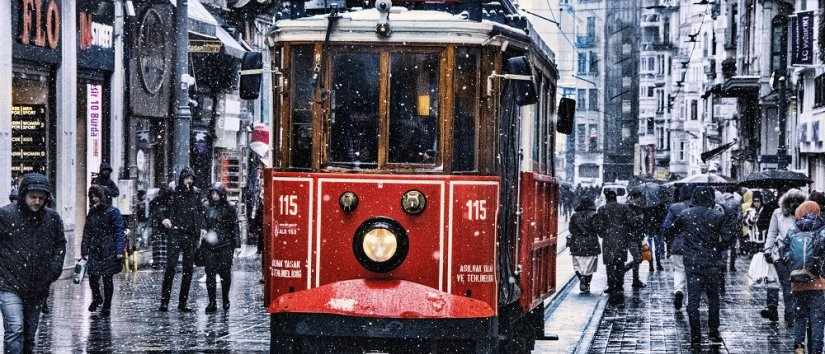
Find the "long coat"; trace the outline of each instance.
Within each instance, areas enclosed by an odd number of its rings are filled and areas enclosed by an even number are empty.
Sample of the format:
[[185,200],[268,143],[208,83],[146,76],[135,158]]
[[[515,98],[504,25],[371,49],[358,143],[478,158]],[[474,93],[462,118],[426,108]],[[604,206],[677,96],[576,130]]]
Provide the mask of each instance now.
[[206,213],[206,225],[208,233],[214,233],[217,238],[217,242],[213,245],[204,240],[201,245],[204,249],[204,264],[209,270],[223,268],[232,266],[232,262],[234,249],[240,247],[240,234],[236,209],[226,200],[223,194],[220,201],[209,207]]
[[48,179],[40,174],[33,173],[25,175],[20,184],[17,202],[0,208],[0,269],[0,289],[18,294],[21,297],[35,302],[40,301],[47,296],[51,283],[59,278],[63,269],[66,243],[62,219],[56,211],[45,207],[38,212],[31,212],[24,203],[25,195],[31,189],[48,190]]
[[601,251],[598,236],[598,229],[596,223],[596,212],[595,208],[579,208],[571,217],[569,225],[570,237],[568,241],[571,256],[579,256],[583,257],[600,255]]
[[630,246],[637,243],[637,236],[633,231],[634,214],[629,206],[615,202],[608,202],[607,204],[599,208],[596,218],[600,237],[602,237],[602,248],[603,262],[607,264],[624,263],[627,259],[627,255]]
[[194,244],[200,235],[200,230],[205,228],[204,214],[205,212],[201,197],[201,193],[194,185],[190,189],[186,189],[183,182],[186,176],[195,176],[190,168],[184,168],[179,176],[178,183],[175,191],[170,193],[168,202],[169,207],[165,212],[165,218],[170,219],[172,226],[172,230],[167,229],[168,241],[186,242]]
[[87,272],[91,275],[109,276],[119,273],[122,269],[121,261],[116,257],[123,254],[125,247],[125,225],[123,217],[118,209],[107,205],[92,207],[87,216],[81,246],[81,255],[87,259]]

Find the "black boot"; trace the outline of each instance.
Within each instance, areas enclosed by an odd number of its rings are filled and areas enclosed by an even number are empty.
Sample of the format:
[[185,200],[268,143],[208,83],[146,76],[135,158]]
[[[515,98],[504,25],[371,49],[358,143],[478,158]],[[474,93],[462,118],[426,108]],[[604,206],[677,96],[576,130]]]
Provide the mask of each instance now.
[[212,313],[216,312],[217,308],[216,304],[214,300],[210,300],[206,308],[205,309],[205,313]]
[[676,311],[680,311],[683,305],[684,295],[682,292],[678,291],[674,294],[674,307]]
[[772,322],[777,322],[778,320],[778,314],[777,307],[775,306],[768,306],[767,308],[760,311],[760,316],[771,321]]
[[228,299],[224,299],[223,302],[223,309],[224,311],[228,311],[230,307],[230,301]]
[[99,306],[103,303],[102,299],[93,299],[93,300],[89,307],[88,306],[88,311],[93,312],[97,311]]

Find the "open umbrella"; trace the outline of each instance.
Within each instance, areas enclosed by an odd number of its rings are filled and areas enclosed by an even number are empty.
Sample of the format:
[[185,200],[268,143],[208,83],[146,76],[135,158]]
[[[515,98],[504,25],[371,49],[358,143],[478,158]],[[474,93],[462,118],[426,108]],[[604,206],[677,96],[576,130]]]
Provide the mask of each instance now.
[[663,200],[662,196],[664,191],[658,184],[650,182],[649,182],[631,187],[629,194],[633,195],[637,193],[642,196],[643,203],[642,207],[652,207],[661,204]]
[[677,181],[671,182],[673,184],[697,184],[720,185],[726,185],[732,183],[722,176],[710,173],[705,173],[703,174],[699,174],[687,177]]
[[775,189],[785,187],[803,187],[813,182],[804,174],[797,172],[785,170],[769,170],[767,171],[756,172],[745,177],[739,184],[741,186],[751,188],[773,188]]

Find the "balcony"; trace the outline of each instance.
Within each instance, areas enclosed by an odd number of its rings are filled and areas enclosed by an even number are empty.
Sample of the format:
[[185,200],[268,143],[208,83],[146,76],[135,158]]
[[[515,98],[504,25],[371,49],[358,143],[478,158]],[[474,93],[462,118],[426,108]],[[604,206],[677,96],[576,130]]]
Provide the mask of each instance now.
[[581,49],[584,48],[591,48],[595,47],[596,43],[596,35],[594,34],[588,34],[586,35],[580,35],[576,36],[576,47]]

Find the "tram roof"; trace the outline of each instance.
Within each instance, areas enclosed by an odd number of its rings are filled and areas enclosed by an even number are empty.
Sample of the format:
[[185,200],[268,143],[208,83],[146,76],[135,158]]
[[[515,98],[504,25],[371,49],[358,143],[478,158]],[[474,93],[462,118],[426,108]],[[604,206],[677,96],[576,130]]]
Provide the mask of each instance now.
[[[547,44],[532,28],[528,21],[527,31],[489,20],[473,21],[461,16],[444,11],[424,10],[408,10],[402,7],[394,7],[389,15],[392,34],[387,39],[377,35],[375,29],[380,13],[375,9],[367,9],[341,12],[330,36],[330,42],[339,43],[435,44],[498,45],[505,39],[510,44],[526,48],[532,45],[535,51],[550,63],[554,62],[554,54]],[[275,42],[315,42],[324,40],[328,24],[328,13],[309,17],[277,21],[269,33],[270,39]],[[502,41],[494,41],[500,36]]]

